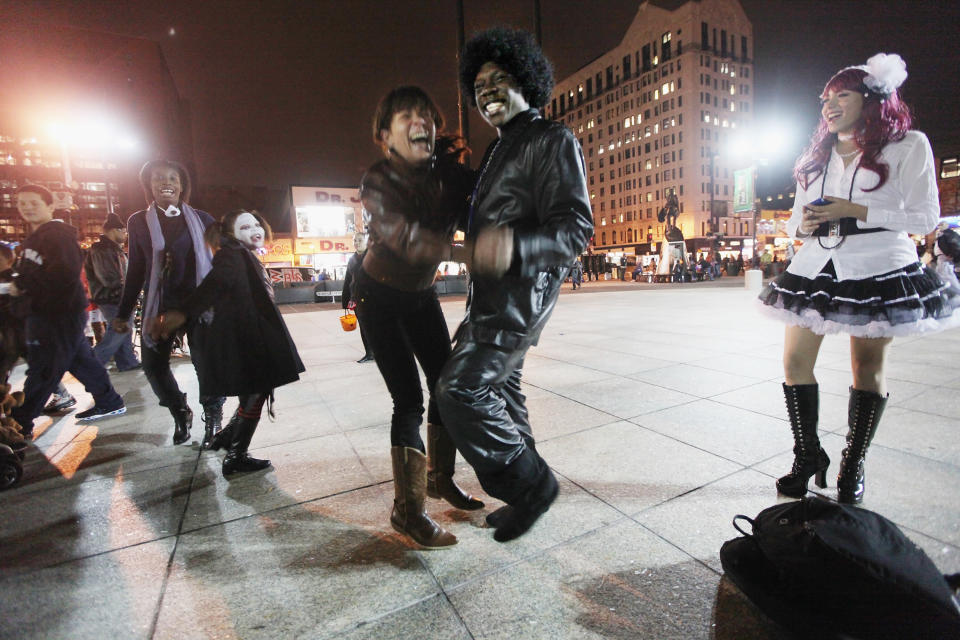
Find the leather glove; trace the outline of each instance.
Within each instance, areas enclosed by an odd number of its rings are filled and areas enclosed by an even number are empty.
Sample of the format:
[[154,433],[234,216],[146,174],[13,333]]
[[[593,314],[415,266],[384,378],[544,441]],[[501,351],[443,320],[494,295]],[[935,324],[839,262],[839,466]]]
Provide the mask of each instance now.
[[501,278],[511,265],[514,250],[513,243],[513,228],[506,226],[486,228],[479,233],[474,242],[471,263],[470,267],[474,274],[495,279]]

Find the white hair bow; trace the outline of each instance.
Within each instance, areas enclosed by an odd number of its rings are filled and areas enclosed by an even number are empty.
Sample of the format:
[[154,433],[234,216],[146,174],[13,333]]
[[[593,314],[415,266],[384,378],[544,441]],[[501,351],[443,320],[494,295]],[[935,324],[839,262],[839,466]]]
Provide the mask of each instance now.
[[901,86],[907,77],[906,62],[897,54],[891,54],[879,53],[869,58],[865,65],[860,65],[856,67],[867,72],[864,83],[870,90],[883,96],[888,96]]

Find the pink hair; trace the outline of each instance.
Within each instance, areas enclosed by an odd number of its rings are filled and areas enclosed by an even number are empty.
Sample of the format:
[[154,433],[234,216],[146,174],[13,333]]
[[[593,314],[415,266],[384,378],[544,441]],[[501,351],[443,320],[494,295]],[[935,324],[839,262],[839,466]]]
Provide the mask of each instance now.
[[[867,72],[857,68],[847,68],[834,75],[826,85],[822,95],[843,90],[855,91],[865,95],[859,124],[854,134],[854,141],[863,154],[859,166],[877,173],[880,179],[874,190],[883,185],[888,178],[889,166],[878,159],[880,152],[887,143],[901,140],[911,126],[912,120],[909,108],[900,98],[896,89],[891,95],[884,97],[869,90],[863,82]],[[822,117],[810,143],[798,160],[794,169],[795,177],[805,188],[823,172],[838,136],[828,131],[827,121]]]

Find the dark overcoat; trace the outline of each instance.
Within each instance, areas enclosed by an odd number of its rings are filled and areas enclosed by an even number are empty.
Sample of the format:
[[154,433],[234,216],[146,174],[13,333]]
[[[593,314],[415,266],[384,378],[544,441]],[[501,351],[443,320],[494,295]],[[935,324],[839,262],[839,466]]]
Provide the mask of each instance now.
[[[199,334],[203,339],[190,347],[200,351],[196,360],[201,396],[235,396],[269,392],[276,387],[295,381],[305,369],[281,315],[268,291],[263,267],[250,251],[232,237],[222,236],[220,248],[214,256],[211,270],[187,301],[184,311],[191,322],[202,322],[208,326]],[[212,308],[212,319],[208,323],[204,313]]]

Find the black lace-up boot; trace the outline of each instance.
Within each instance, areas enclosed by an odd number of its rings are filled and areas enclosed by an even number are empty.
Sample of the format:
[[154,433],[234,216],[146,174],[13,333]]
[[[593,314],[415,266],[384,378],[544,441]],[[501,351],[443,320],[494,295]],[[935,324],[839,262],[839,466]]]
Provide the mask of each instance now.
[[887,402],[888,397],[875,392],[857,390],[850,386],[848,413],[848,432],[837,481],[838,489],[838,502],[852,504],[862,502],[865,489],[864,480],[865,476],[864,469],[865,454],[873,438]]
[[790,497],[801,498],[806,494],[809,480],[814,475],[816,485],[821,488],[826,488],[826,472],[830,462],[826,453],[821,447],[817,433],[819,404],[818,384],[796,385],[783,384],[787,409],[794,440],[794,461],[790,473],[778,479],[776,485],[779,493]]

